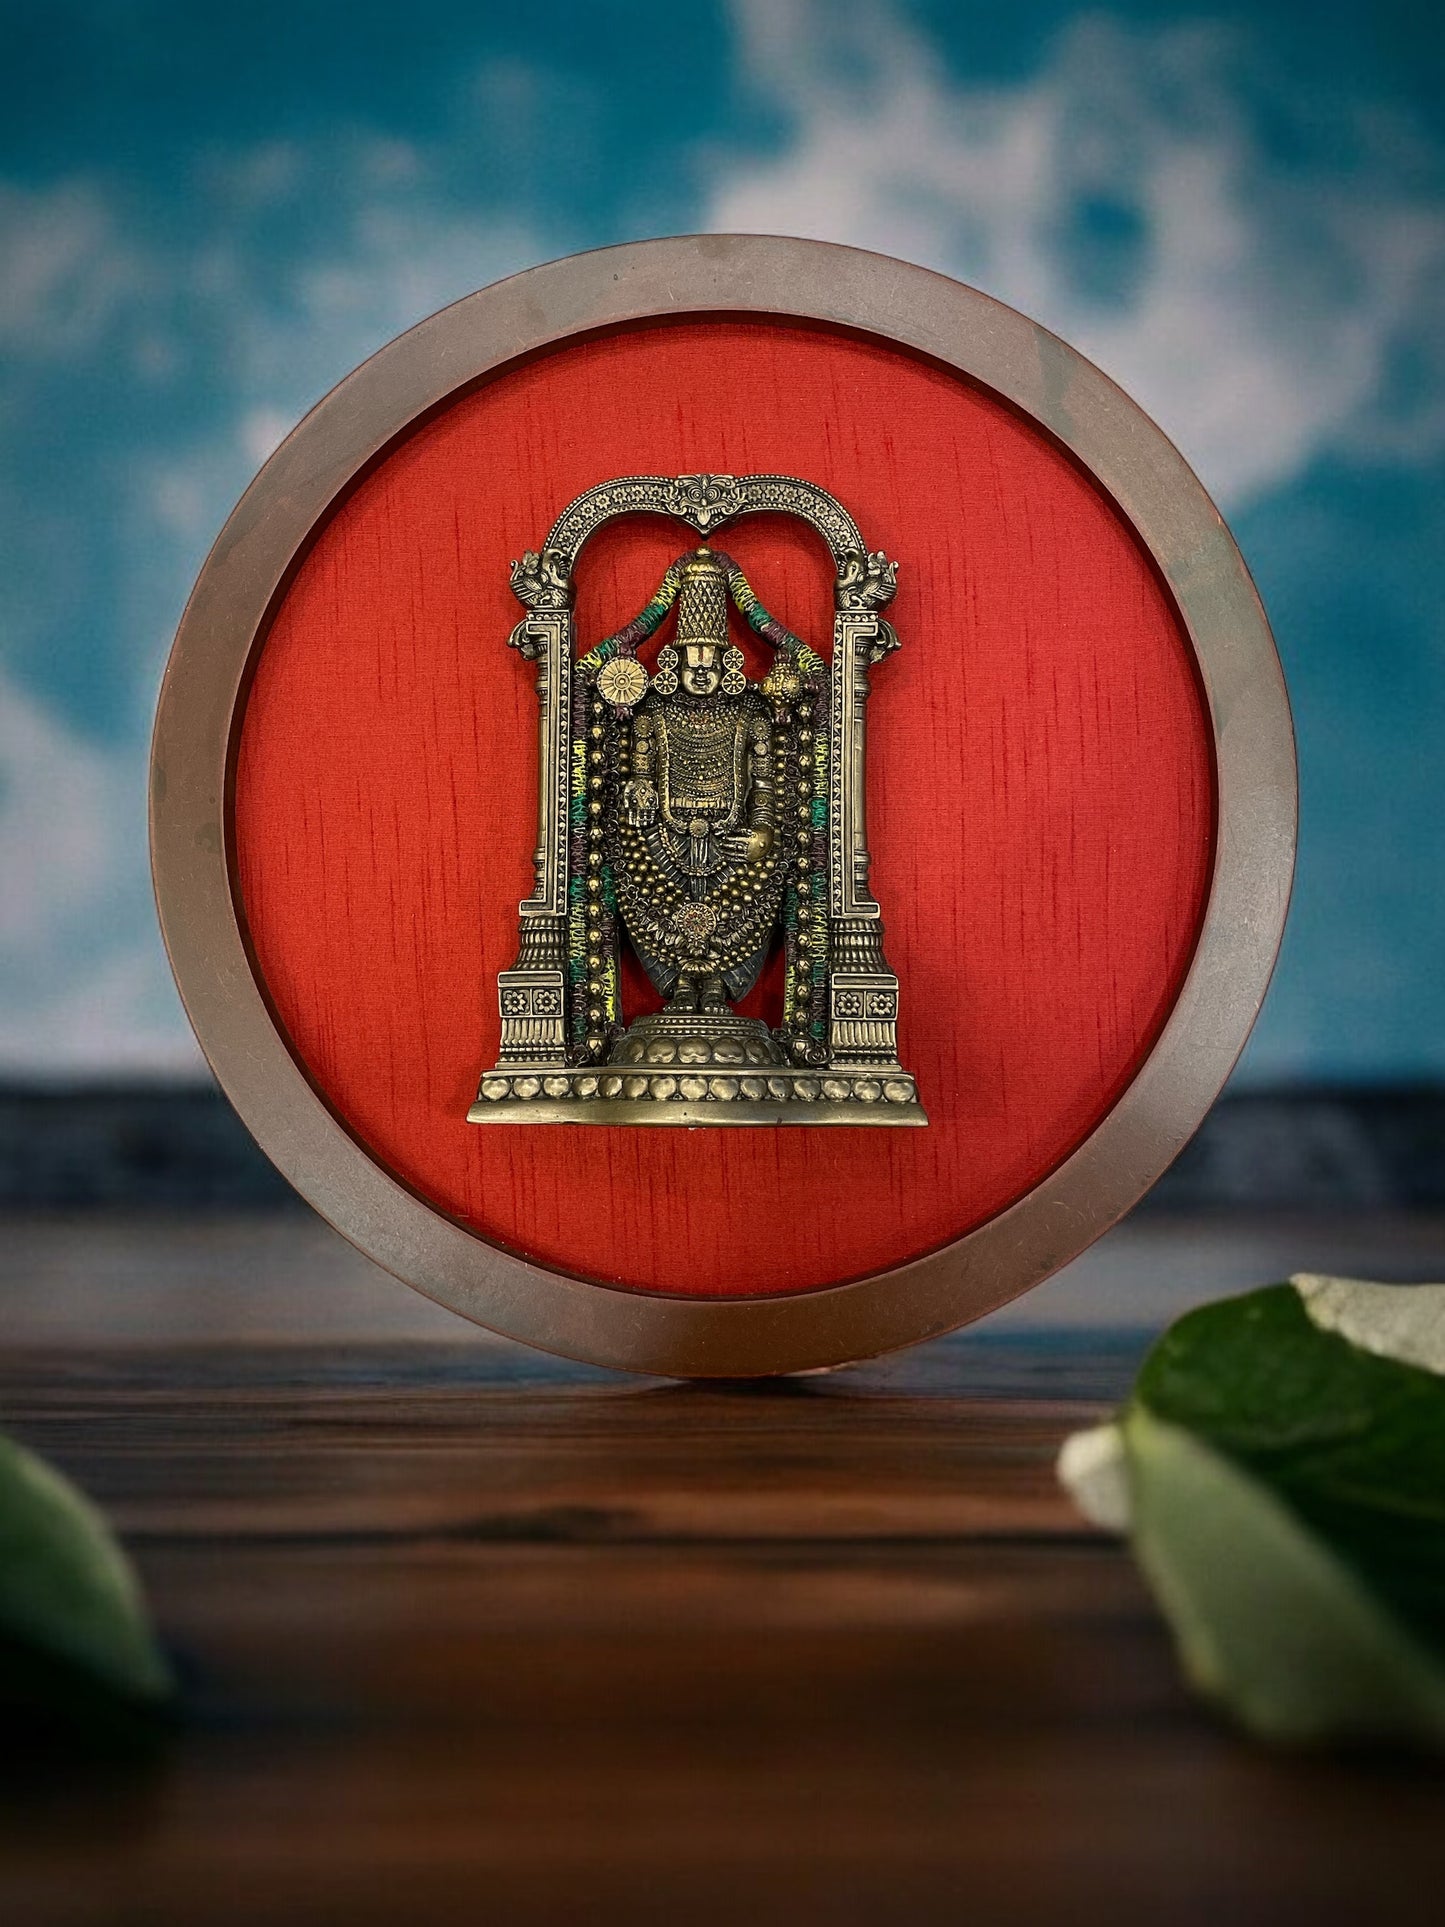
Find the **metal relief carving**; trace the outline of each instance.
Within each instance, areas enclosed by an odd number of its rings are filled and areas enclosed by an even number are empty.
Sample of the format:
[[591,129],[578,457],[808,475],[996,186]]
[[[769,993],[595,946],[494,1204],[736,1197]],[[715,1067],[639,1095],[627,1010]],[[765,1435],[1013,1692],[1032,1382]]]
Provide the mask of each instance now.
[[[866,714],[870,670],[899,644],[881,613],[895,594],[897,564],[866,548],[849,513],[822,487],[792,476],[624,477],[590,489],[564,510],[541,549],[512,564],[511,586],[527,611],[509,640],[538,669],[539,795],[534,895],[521,905],[518,961],[498,976],[502,1051],[469,1112],[470,1121],[635,1124],[927,1124],[897,1050],[899,983],[883,958],[881,910],[869,892],[866,820]],[[728,520],[762,510],[804,517],[828,542],[837,572],[831,664],[769,614],[735,561],[705,540]],[[643,510],[671,515],[706,539],[672,563],[647,606],[623,629],[577,654],[572,611],[574,570],[583,544],[608,519]],[[784,956],[782,1006],[774,1023],[736,1013],[777,946]],[[619,966],[628,945],[666,1002],[627,1022]],[[763,680],[751,682],[729,624],[737,617],[772,651]],[[675,627],[647,668],[638,652],[675,613]]]
[[735,477],[707,474],[679,476],[669,487],[667,502],[669,512],[685,520],[705,537],[714,526],[736,515],[742,507],[742,498]]

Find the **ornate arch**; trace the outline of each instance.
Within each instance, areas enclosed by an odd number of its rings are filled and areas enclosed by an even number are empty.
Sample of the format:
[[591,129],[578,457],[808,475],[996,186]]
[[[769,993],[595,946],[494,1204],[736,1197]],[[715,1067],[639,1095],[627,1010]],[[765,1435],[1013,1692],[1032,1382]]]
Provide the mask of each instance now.
[[545,549],[566,558],[569,575],[586,540],[607,522],[626,513],[653,512],[675,517],[705,539],[714,529],[742,515],[759,512],[784,512],[808,521],[825,541],[839,571],[846,556],[864,551],[858,527],[839,500],[815,482],[779,475],[734,476],[725,474],[699,473],[672,478],[661,476],[632,476],[601,483],[584,492],[564,509],[547,537]]

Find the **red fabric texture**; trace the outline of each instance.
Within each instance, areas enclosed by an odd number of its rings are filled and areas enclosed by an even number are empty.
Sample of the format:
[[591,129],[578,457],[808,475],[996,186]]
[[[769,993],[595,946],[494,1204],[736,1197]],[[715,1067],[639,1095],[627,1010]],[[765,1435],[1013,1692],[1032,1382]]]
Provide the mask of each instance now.
[[[1024,1194],[1088,1134],[1121,1093],[1171,1008],[1191,956],[1208,884],[1214,817],[1210,735],[1180,624],[1135,536],[1093,484],[1040,434],[982,391],[890,346],[791,323],[751,320],[663,322],[566,347],[508,372],[442,413],[394,451],[327,524],[288,592],[262,652],[244,720],[233,819],[242,898],[261,972],[295,1051],[339,1115],[386,1168],[483,1237],[568,1273],[643,1290],[712,1295],[795,1291],[873,1273],[948,1243]],[[503,643],[517,616],[507,569],[578,492],[616,474],[794,472],[831,488],[900,568],[893,618],[904,646],[875,672],[869,713],[870,829],[888,956],[901,981],[900,1052],[932,1120],[929,1129],[662,1129],[468,1125],[465,1111],[499,1047],[495,973],[514,960],[518,900],[530,891],[536,791],[535,672]],[[826,652],[831,634],[831,567],[806,526],[758,516],[719,534],[771,612]],[[636,614],[686,540],[677,526],[641,517],[610,525],[583,552],[577,610],[583,649]],[[776,1017],[776,970],[744,1006]],[[655,1001],[632,972],[633,1009]],[[755,675],[763,657],[738,624]]]

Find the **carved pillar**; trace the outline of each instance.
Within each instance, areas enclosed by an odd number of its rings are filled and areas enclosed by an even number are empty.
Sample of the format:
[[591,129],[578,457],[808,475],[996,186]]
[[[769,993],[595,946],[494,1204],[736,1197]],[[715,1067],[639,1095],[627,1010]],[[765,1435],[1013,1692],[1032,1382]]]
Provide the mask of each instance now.
[[833,915],[847,919],[873,919],[881,913],[869,890],[870,856],[867,839],[866,781],[867,711],[871,649],[879,631],[876,618],[869,613],[840,612],[836,618],[832,678],[832,697],[835,740],[834,893]]
[[519,905],[519,950],[515,966],[498,974],[502,1067],[543,1067],[566,1064],[568,755],[573,649],[569,558],[559,550],[545,549],[540,556],[530,551],[512,569],[512,590],[530,611],[513,631],[509,642],[537,666],[538,726],[538,838],[534,853],[534,892]]
[[867,709],[870,667],[898,644],[895,634],[878,614],[895,592],[896,567],[879,554],[849,553],[842,558],[838,581],[831,685],[833,752],[831,883],[832,936],[829,994],[829,1054],[833,1063],[897,1066],[898,981],[883,955],[881,912],[868,884],[871,861],[867,833]]

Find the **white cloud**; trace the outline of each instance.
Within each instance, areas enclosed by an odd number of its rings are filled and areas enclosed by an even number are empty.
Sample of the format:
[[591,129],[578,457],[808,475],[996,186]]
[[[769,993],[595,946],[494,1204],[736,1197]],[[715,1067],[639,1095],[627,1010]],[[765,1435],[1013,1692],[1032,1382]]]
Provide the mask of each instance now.
[[[104,437],[90,421],[88,458],[106,463],[107,493],[36,499],[12,436],[9,477],[1,467],[9,639],[36,663],[39,638],[91,620],[107,654],[123,649],[132,667],[125,710],[105,720],[126,730],[119,746],[104,746],[64,724],[55,708],[0,670],[0,1077],[193,1074],[202,1064],[171,985],[152,909],[146,858],[145,765],[150,703],[172,626],[207,547],[247,482],[305,411],[355,363],[431,311],[547,252],[514,219],[465,216],[433,200],[425,161],[407,143],[359,134],[269,144],[211,160],[199,173],[208,217],[189,239],[155,229],[144,208],[100,178],[75,177],[38,191],[0,184],[0,349],[0,420],[45,436],[44,410],[88,382],[109,400],[131,387],[144,401]],[[247,225],[301,207],[313,215],[311,243],[280,251]],[[102,550],[87,516],[101,514],[114,537],[116,558],[74,595],[68,559],[85,569]],[[186,407],[201,387],[205,409]]]
[[[722,172],[707,213],[709,228],[833,238],[913,259],[965,278],[1054,328],[1123,384],[1175,439],[1215,493],[1232,507],[1288,480],[1331,445],[1392,458],[1430,453],[1445,445],[1445,215],[1438,157],[1381,111],[1355,112],[1352,165],[1291,170],[1272,159],[1245,89],[1230,83],[1242,46],[1223,30],[1176,27],[1145,34],[1092,18],[1065,32],[1039,72],[1010,86],[955,81],[899,11],[872,0],[734,0],[750,82],[783,110],[789,132],[778,154]],[[1079,244],[1078,223],[1101,214],[1138,236],[1120,251],[1110,287],[1095,274],[1103,249]],[[1391,396],[1392,366],[1403,349],[1432,360],[1429,403]],[[1288,80],[1253,72],[1251,81],[1287,113],[1293,106]]]
[[59,930],[94,900],[107,881],[117,797],[114,770],[100,753],[80,743],[34,700],[0,679],[0,871],[6,882],[0,897],[0,944],[13,956],[16,946],[33,945],[47,952]]
[[294,424],[287,410],[264,404],[247,412],[240,425],[239,439],[242,451],[253,465],[259,466],[274,452]]
[[[155,392],[194,374],[203,355],[209,407],[203,429],[177,434],[163,399],[151,428],[134,440],[133,477],[161,535],[195,540],[215,531],[250,476],[306,411],[354,365],[435,309],[546,254],[535,235],[513,216],[479,217],[446,207],[418,150],[405,141],[354,132],[306,141],[273,141],[213,159],[197,174],[211,217],[193,237],[161,237],[147,224],[146,211],[99,177],[78,174],[36,191],[0,180],[0,347],[9,351],[10,367],[0,373],[0,421],[23,407],[36,363],[59,364],[89,374],[102,366]],[[286,251],[256,237],[247,224],[255,217],[298,208],[330,211],[309,240]],[[147,531],[137,525],[133,537],[144,551]]]
[[46,359],[69,357],[97,340],[125,299],[133,298],[143,278],[143,261],[126,241],[104,196],[93,182],[81,179],[34,190],[0,182],[0,324],[0,342],[8,351]]
[[[420,221],[406,204],[391,204],[383,195],[358,209],[341,248],[319,255],[296,272],[289,291],[291,315],[278,332],[325,342],[330,356],[347,355],[336,367],[338,377],[365,354],[444,305],[540,257],[537,238],[520,223],[506,219],[479,219],[435,212]],[[263,320],[253,342],[257,354],[276,348],[277,323]]]
[[0,672],[0,877],[0,1076],[77,1076],[199,1072],[201,1061],[170,984],[148,901],[144,831],[144,758],[105,751],[83,739]]

